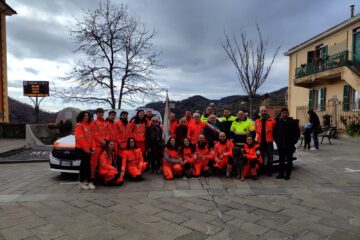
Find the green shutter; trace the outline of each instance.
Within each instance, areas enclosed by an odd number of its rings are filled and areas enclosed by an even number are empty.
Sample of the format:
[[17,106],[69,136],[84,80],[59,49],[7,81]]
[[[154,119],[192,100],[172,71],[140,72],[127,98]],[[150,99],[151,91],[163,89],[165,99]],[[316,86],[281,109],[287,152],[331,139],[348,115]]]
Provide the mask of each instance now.
[[328,50],[328,46],[324,46],[322,49],[322,56],[321,57],[323,61],[326,61]]
[[326,109],[326,88],[321,88],[320,91],[320,109],[321,111],[325,111]]
[[309,51],[307,54],[307,63],[312,63],[314,58],[314,53],[316,52],[312,51]]
[[348,85],[344,85],[343,92],[343,111],[349,111],[350,107],[349,105],[350,95],[349,97],[350,93],[350,86]]
[[312,110],[313,108],[313,89],[310,89],[309,92],[309,102],[308,106],[309,110]]

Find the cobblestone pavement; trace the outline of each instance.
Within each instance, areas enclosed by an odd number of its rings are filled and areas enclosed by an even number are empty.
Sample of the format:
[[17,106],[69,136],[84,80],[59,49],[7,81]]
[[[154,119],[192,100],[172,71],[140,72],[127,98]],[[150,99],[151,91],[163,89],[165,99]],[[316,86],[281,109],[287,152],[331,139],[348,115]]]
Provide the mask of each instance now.
[[358,144],[335,141],[334,145],[321,145],[321,151],[311,152],[299,151],[299,158],[290,181],[280,180],[263,176],[257,181],[247,180],[246,182],[218,177],[191,179],[180,179],[165,182],[160,176],[146,175],[146,181],[141,183],[126,182],[123,187],[99,187],[94,191],[79,191],[76,178],[49,172],[47,163],[6,164],[0,165],[0,239],[152,239],[156,240],[167,239],[293,239],[312,239],[349,240],[360,239],[360,172],[354,170],[360,170],[360,149]]

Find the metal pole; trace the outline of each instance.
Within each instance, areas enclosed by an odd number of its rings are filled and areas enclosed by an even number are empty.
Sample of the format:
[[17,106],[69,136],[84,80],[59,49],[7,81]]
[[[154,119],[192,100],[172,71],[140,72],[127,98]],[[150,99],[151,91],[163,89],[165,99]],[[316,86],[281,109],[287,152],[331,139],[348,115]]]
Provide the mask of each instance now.
[[38,96],[36,96],[35,107],[35,120],[36,118],[35,123],[38,124],[38,121],[39,109]]

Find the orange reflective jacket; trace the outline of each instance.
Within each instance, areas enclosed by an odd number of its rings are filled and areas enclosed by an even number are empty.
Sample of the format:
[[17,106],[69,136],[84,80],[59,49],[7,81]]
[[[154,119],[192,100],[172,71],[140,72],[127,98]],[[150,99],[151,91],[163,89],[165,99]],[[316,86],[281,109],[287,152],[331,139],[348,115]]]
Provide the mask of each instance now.
[[80,122],[82,123],[77,123],[77,124],[74,130],[75,140],[75,146],[76,148],[80,148],[87,152],[92,148],[92,141],[93,137],[92,136],[91,125],[84,121]]
[[134,120],[133,119],[130,123],[130,125],[132,136],[135,140],[137,142],[141,141],[143,142],[145,141],[146,127],[147,127],[145,123],[142,123],[136,124]]
[[102,142],[106,140],[107,134],[108,133],[107,128],[108,130],[107,121],[106,123],[104,119],[97,119],[93,121],[92,120],[91,127],[93,135],[93,143],[94,147],[103,147]]
[[250,146],[247,144],[245,144],[243,149],[244,151],[244,155],[248,160],[257,159],[260,164],[263,163],[262,156],[261,158],[260,145],[258,144],[254,144],[251,146]]
[[[215,160],[221,160],[226,157],[232,156],[232,150],[234,145],[233,145],[232,141],[228,140],[227,140],[225,144],[223,144],[219,142],[216,143],[214,147],[214,154]],[[224,157],[220,158],[221,154]]]
[[198,122],[193,121],[192,124],[189,125],[188,130],[188,136],[187,136],[190,140],[192,144],[196,144],[198,140],[199,136],[199,135],[203,133],[203,130],[205,126],[205,123],[201,122],[196,123]]
[[107,135],[106,139],[114,142],[117,140],[117,128],[115,124],[115,122],[111,121],[106,121],[107,125]]
[[[274,127],[276,122],[275,121],[273,118],[269,117],[266,121],[265,125],[266,141],[268,143],[274,142],[273,141],[273,129]],[[255,122],[256,140],[259,143],[261,143],[262,139],[262,121],[261,119],[257,119]]]
[[191,147],[184,147],[183,151],[183,155],[182,156],[183,160],[189,163],[193,163],[194,159],[193,161],[194,152],[193,154]]
[[170,135],[171,137],[175,137],[176,136],[175,131],[177,127],[179,124],[177,121],[171,121],[170,124]]
[[208,161],[213,159],[214,157],[214,153],[212,149],[209,150],[207,146],[205,148],[201,149],[200,149],[197,144],[196,149],[194,156],[195,162],[203,162],[207,163]]
[[122,120],[120,120],[115,123],[115,125],[117,134],[116,138],[119,146],[121,149],[126,149],[128,139],[132,136],[131,132],[131,128],[130,123],[128,123],[125,125]]
[[144,161],[141,149],[139,148],[135,148],[137,149],[129,149],[124,152],[123,157],[122,163],[122,167],[121,171],[124,172],[126,171],[128,167],[137,167],[138,169],[142,169],[142,166]]
[[100,154],[99,167],[99,174],[103,176],[109,176],[114,175],[119,171],[113,166],[113,162],[116,157],[114,153],[109,155],[106,151],[103,151],[101,155]]
[[[180,160],[180,158],[177,150],[173,150],[166,148],[164,150],[164,156],[167,152],[168,157],[174,159],[178,159]],[[163,159],[163,163],[169,165],[173,165],[174,163],[169,162],[166,158],[165,156]],[[179,161],[180,164],[181,161]]]

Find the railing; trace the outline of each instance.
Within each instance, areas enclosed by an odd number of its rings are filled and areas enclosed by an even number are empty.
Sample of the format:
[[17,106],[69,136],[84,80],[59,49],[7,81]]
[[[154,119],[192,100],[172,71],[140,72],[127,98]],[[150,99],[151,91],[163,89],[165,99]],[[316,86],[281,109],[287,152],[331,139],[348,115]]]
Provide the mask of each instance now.
[[296,79],[311,75],[317,73],[343,66],[352,65],[351,60],[350,62],[348,58],[349,56],[349,51],[345,51],[329,56],[324,60],[320,60],[317,62],[304,64],[303,63],[301,67],[296,68],[295,77]]
[[[315,111],[319,117],[322,126],[326,125],[327,124],[323,122],[323,116],[326,115],[330,116],[330,125],[333,126],[337,126],[338,129],[345,129],[345,127],[341,121],[340,117],[345,116],[360,116],[360,110],[356,104],[359,104],[357,103],[350,103],[350,110],[348,111],[344,111],[343,109],[343,105],[342,103],[338,103],[336,104],[330,104],[325,106],[325,110],[323,111],[319,111],[315,110]],[[310,108],[307,106],[300,106],[296,108],[296,117],[299,121],[299,125],[303,127],[306,122],[308,122],[308,116],[307,112]]]

